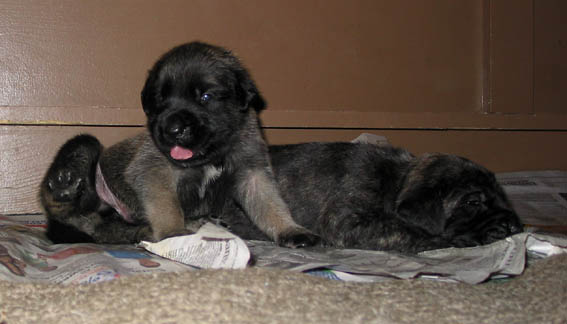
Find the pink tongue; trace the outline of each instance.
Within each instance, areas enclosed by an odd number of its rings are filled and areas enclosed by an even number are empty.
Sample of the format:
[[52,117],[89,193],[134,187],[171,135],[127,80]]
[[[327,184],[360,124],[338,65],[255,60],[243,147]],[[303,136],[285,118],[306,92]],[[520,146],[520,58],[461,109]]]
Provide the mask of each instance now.
[[185,160],[190,158],[193,156],[193,152],[190,150],[179,146],[175,146],[170,150],[170,155],[173,159],[178,160]]

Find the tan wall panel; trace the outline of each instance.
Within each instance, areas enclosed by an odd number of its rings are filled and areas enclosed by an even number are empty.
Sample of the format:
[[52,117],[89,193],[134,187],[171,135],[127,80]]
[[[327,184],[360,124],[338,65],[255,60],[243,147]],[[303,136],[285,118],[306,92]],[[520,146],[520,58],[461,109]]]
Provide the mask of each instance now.
[[392,145],[403,147],[417,155],[429,152],[442,152],[460,155],[482,164],[496,172],[554,169],[567,170],[567,155],[563,153],[564,144],[567,140],[567,132],[517,131],[482,131],[464,130],[458,131],[426,130],[289,130],[267,130],[267,137],[272,144],[294,143],[308,141],[331,141],[338,140],[349,141],[355,138],[363,132],[370,133],[387,137]]
[[489,56],[490,62],[490,112],[496,113],[519,114],[528,114],[534,112],[533,101],[533,11],[533,0],[490,0],[489,20],[490,26]]
[[199,39],[224,45],[235,50],[251,69],[273,110],[374,111],[417,112],[423,111],[444,112],[472,112],[481,110],[482,79],[483,25],[482,2],[477,0],[388,1],[384,0],[310,0],[271,1],[175,0],[166,1],[142,0],[86,1],[64,0],[1,0],[0,23],[0,106],[12,107],[18,115],[17,107],[64,107],[69,111],[86,108],[138,108],[139,95],[147,70],[160,54],[178,43]]
[[350,140],[368,128],[417,154],[433,151],[453,153],[468,157],[496,171],[547,169],[567,169],[567,156],[563,153],[567,135],[565,52],[565,3],[559,0],[440,0],[420,1],[352,0],[229,1],[221,0],[111,0],[89,1],[59,0],[0,0],[0,126],[0,209],[0,213],[39,212],[36,199],[37,186],[58,146],[74,134],[86,131],[93,133],[109,144],[139,131],[146,120],[139,106],[139,95],[147,70],[160,54],[179,43],[199,39],[227,46],[243,58],[269,102],[269,108],[262,116],[268,137],[274,144],[315,140]]
[[534,101],[535,108],[538,113],[546,112],[567,114],[567,1],[563,0],[547,0],[545,1],[535,1],[534,5],[535,23],[535,53],[534,64],[535,68],[534,85]]
[[[417,155],[426,152],[446,152],[462,155],[483,164],[496,171],[510,171],[544,169],[556,169],[567,170],[567,156],[556,153],[567,140],[567,133],[545,132],[459,131],[341,130],[326,130],[266,129],[267,137],[273,143],[294,143],[308,141],[333,141],[337,140],[350,141],[362,132],[368,132],[387,137],[392,144],[405,147]],[[36,198],[38,186],[48,166],[59,146],[69,138],[79,133],[87,132],[98,136],[105,145],[109,145],[121,139],[139,132],[142,128],[104,127],[4,126],[0,128],[0,146],[2,150],[0,157],[0,214],[16,214],[41,212]]]

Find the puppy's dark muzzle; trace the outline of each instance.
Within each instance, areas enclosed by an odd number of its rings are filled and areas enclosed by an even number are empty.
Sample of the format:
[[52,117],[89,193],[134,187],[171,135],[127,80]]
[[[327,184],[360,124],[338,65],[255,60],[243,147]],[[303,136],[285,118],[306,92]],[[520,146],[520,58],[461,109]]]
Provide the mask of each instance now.
[[481,240],[483,244],[487,244],[521,232],[523,231],[523,226],[519,218],[515,212],[510,210],[502,209],[490,212],[484,215],[483,218],[490,221],[483,222],[482,227],[482,232],[484,233]]
[[185,138],[191,138],[191,126],[185,124],[177,119],[169,123],[168,123],[164,131],[167,138],[171,140],[176,142]]
[[452,245],[462,247],[489,244],[521,232],[523,231],[523,227],[517,214],[512,210],[504,208],[492,207],[469,218],[461,217],[457,217],[458,221],[447,224],[446,232],[453,240]]
[[163,123],[162,130],[163,136],[170,145],[179,145],[187,147],[196,141],[196,135],[199,128],[199,124],[195,117],[189,113],[181,111],[170,115],[165,118]]

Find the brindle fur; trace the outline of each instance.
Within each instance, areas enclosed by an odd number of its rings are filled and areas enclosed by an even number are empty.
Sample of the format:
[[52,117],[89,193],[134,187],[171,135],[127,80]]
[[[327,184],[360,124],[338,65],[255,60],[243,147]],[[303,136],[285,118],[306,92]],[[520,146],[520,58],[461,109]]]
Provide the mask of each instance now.
[[[347,143],[307,143],[270,147],[270,156],[278,184],[296,222],[320,235],[328,245],[336,247],[414,252],[445,247],[466,247],[487,244],[522,231],[522,224],[492,172],[465,158],[447,154],[426,154],[420,157],[415,157],[405,150],[389,146]],[[262,239],[262,233],[239,213],[224,213],[222,221],[231,231],[247,239]]]

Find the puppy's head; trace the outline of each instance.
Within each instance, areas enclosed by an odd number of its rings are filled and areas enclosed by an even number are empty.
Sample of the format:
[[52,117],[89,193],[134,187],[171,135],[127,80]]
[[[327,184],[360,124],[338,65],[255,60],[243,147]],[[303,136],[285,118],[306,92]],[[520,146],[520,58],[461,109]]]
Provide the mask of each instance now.
[[430,154],[419,158],[407,177],[406,182],[398,198],[397,205],[397,214],[408,223],[416,226],[433,235],[439,235],[449,240],[456,246],[472,246],[490,243],[522,231],[522,225],[502,188],[497,182],[494,174],[478,164],[458,156],[443,154]]
[[245,125],[251,109],[258,112],[265,107],[265,103],[249,74],[236,57],[223,48],[198,42],[193,42],[173,48],[162,56],[149,72],[146,82],[141,94],[142,105],[148,119],[148,128],[157,147],[175,166],[186,167],[200,165],[212,162],[227,151],[232,136]]

